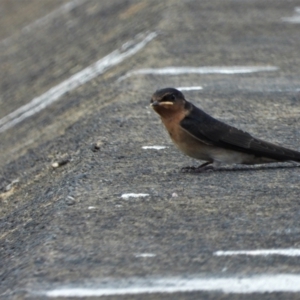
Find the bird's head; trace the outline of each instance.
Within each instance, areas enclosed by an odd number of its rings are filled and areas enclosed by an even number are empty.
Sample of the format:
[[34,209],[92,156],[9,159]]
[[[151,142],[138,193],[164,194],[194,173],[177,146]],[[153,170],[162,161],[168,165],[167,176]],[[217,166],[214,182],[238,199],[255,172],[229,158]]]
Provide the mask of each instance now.
[[152,96],[150,103],[151,107],[160,115],[163,117],[181,111],[186,108],[185,107],[187,102],[185,99],[183,94],[179,91],[173,88],[165,88],[155,92]]

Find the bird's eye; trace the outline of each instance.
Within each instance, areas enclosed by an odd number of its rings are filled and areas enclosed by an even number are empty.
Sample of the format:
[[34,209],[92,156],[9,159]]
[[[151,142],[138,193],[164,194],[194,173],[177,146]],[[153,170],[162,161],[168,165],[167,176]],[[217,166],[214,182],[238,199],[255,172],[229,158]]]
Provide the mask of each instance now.
[[176,95],[172,94],[171,93],[170,98],[172,101],[175,101],[175,96]]

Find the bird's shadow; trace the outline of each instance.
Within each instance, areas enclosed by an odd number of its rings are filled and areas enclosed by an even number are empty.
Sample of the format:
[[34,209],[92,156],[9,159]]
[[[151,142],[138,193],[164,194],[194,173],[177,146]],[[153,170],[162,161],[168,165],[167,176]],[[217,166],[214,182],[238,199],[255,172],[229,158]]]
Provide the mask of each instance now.
[[224,167],[216,168],[212,170],[211,169],[202,171],[192,170],[187,172],[181,171],[180,172],[184,174],[198,175],[199,174],[211,174],[217,172],[248,172],[252,171],[271,170],[290,169],[300,168],[300,165],[260,165],[262,166],[258,166],[252,167],[254,166],[240,167]]

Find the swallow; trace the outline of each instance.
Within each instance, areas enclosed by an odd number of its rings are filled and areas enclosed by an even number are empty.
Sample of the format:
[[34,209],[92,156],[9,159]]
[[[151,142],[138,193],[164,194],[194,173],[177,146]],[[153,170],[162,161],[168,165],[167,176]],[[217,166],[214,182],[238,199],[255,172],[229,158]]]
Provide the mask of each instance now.
[[173,88],[165,88],[155,92],[151,98],[150,105],[160,117],[172,140],[179,150],[191,157],[205,162],[197,168],[193,167],[182,168],[187,170],[200,172],[209,169],[213,169],[217,167],[221,164],[244,164],[248,165],[290,161],[300,162],[300,152],[285,148],[262,140],[254,137],[248,133],[234,127],[226,124],[212,117],[185,99],[184,95],[179,91]]

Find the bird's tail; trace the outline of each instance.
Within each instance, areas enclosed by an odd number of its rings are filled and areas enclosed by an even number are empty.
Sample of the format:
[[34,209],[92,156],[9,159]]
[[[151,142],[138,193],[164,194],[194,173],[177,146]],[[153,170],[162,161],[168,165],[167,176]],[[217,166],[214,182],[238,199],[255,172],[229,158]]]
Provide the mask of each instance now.
[[[300,152],[280,146],[271,143],[256,139],[257,147],[260,149],[256,149],[260,152],[261,157],[265,159],[266,160],[265,162],[279,161],[291,161],[300,162]],[[251,145],[254,146],[255,149],[255,145]]]

